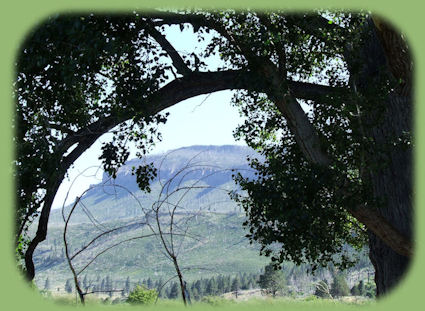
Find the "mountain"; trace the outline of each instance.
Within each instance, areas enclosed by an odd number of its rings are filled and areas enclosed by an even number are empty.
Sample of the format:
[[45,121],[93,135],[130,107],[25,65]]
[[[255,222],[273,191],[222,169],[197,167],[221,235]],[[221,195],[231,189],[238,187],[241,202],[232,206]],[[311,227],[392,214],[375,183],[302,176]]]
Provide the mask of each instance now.
[[[212,211],[223,212],[235,211],[236,205],[229,198],[228,194],[218,189],[237,190],[231,175],[239,172],[246,177],[254,178],[253,172],[248,165],[247,157],[260,157],[249,147],[230,145],[222,146],[198,146],[184,147],[161,154],[147,156],[144,160],[136,159],[130,160],[118,170],[116,178],[112,179],[104,172],[102,183],[92,185],[90,189],[81,200],[86,206],[90,206],[90,213],[99,221],[113,220],[136,216],[142,213],[141,208],[149,208],[157,199],[160,193],[173,192],[178,185],[197,186],[186,195],[183,202],[187,210],[194,210],[208,206]],[[151,193],[146,193],[139,190],[136,180],[136,176],[132,174],[133,168],[152,162],[157,169],[157,178],[151,182]],[[71,223],[80,223],[90,221],[81,209],[76,209],[71,218]],[[63,224],[61,210],[52,210],[49,224]],[[169,181],[166,188],[162,189],[161,183],[165,184]]]

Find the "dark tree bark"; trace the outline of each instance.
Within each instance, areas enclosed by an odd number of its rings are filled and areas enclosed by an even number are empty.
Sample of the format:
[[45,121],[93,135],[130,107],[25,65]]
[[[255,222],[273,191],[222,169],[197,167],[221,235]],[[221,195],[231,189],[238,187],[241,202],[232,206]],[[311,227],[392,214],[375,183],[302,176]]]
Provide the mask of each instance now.
[[186,288],[185,285],[182,274],[175,255],[173,255],[172,258],[173,263],[178,276],[181,292],[184,305],[187,306],[187,299],[185,289]]
[[[45,240],[47,235],[47,226],[51,208],[50,208],[60,184],[65,176],[65,171],[59,176],[52,176],[52,183],[49,188],[46,192],[43,208],[41,212],[39,220],[38,227],[35,237],[31,240],[25,253],[25,275],[28,281],[34,280],[35,273],[35,269],[33,261],[33,255],[35,250],[39,243]],[[48,208],[44,208],[44,206],[48,206]]]
[[[407,51],[407,47],[401,38],[400,34],[384,23],[375,21],[369,23],[371,33],[363,48],[363,56],[364,62],[363,75],[356,84],[360,92],[367,91],[367,87],[372,83],[377,83],[384,67],[387,74],[395,83],[395,87],[384,101],[383,109],[363,118],[366,136],[372,137],[376,145],[376,150],[370,156],[373,164],[380,163],[379,167],[368,168],[368,177],[372,187],[374,197],[382,201],[384,207],[380,207],[379,212],[392,226],[412,242],[412,164],[411,145],[399,144],[397,139],[411,133],[412,126],[411,62]],[[369,230],[369,256],[375,269],[375,280],[377,288],[377,295],[382,296],[395,287],[406,273],[409,267],[410,257],[398,254]],[[377,118],[381,119],[376,125]]]
[[[387,166],[370,174],[373,187],[373,193],[378,198],[384,198],[385,207],[380,209],[381,215],[405,236],[412,240],[412,218],[411,153],[407,150],[401,150],[398,148],[391,151],[387,156]],[[372,233],[370,231],[369,236],[370,258],[375,268],[375,280],[377,288],[377,295],[381,296],[386,293],[394,287],[406,273],[410,261],[409,257],[402,256],[396,253]],[[387,102],[387,107],[384,124],[373,130],[372,134],[375,139],[385,139],[394,129],[403,130],[408,130],[411,124],[410,115],[410,103],[405,98],[401,98],[396,95],[392,95]]]

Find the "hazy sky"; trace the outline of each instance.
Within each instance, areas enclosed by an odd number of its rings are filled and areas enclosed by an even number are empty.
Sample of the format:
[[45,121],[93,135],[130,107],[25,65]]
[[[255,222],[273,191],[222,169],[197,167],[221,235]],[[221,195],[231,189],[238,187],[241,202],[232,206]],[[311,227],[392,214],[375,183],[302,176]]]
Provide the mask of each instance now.
[[[152,153],[159,153],[184,146],[197,145],[245,144],[241,142],[235,142],[231,132],[243,121],[236,108],[230,105],[232,91],[222,91],[206,95],[202,95],[182,102],[166,110],[170,113],[167,123],[159,128],[162,134],[163,140],[156,145]],[[66,195],[69,190],[67,205],[91,185],[101,181],[103,171],[99,169],[100,163],[99,159],[101,142],[108,141],[108,136],[104,135],[76,161],[74,167],[69,170],[69,177],[63,181],[53,203],[53,208],[58,208],[62,206]],[[192,30],[187,30],[182,33],[175,27],[167,30],[167,38],[181,54],[198,47],[202,48],[194,36]],[[218,65],[218,60],[211,59],[209,63],[212,69]],[[130,158],[134,158],[136,151],[133,147]],[[72,180],[74,182],[71,188]]]

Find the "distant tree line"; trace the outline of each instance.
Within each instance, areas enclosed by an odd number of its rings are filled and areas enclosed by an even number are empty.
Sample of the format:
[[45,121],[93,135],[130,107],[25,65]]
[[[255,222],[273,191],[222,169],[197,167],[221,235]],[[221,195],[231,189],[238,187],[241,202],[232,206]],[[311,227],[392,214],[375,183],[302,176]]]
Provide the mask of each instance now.
[[[204,297],[209,296],[218,296],[231,291],[237,299],[241,290],[257,289],[261,288],[264,293],[274,296],[281,295],[294,294],[289,284],[291,279],[297,279],[306,272],[296,266],[289,269],[275,270],[272,265],[267,265],[263,270],[257,273],[239,273],[235,275],[221,275],[203,278],[186,283],[186,289],[191,301],[200,300]],[[128,277],[125,279],[115,280],[109,275],[102,278],[98,276],[93,279],[86,275],[82,279],[80,286],[84,291],[102,294],[106,294],[110,296],[119,294],[126,297],[139,285],[147,289],[155,289],[158,293],[158,298],[167,299],[181,299],[181,291],[177,280],[172,280],[164,281],[162,278],[155,280],[151,278],[132,280]],[[315,283],[315,288],[314,295],[323,298],[334,298],[342,296],[363,296],[371,298],[375,297],[376,288],[373,283],[368,282],[361,280],[350,289],[347,283],[345,273],[337,272],[333,269],[331,281],[324,279]],[[71,293],[75,290],[73,280],[67,279],[65,286],[65,291]],[[50,289],[50,280],[47,278],[45,282],[45,289]]]
[[[257,283],[259,275],[255,273],[240,273],[234,276],[228,275],[220,275],[208,278],[202,278],[192,282],[187,283],[186,288],[190,296],[191,300],[199,300],[205,296],[217,296],[229,292],[236,292],[248,289],[259,288]],[[153,283],[150,278],[149,278],[138,283],[150,289],[157,289],[159,298],[172,299],[178,299],[182,295],[177,281],[173,281],[164,286],[163,282],[161,279]]]
[[[122,295],[128,295],[136,286],[140,285],[150,289],[156,289],[158,293],[158,298],[172,299],[176,299],[180,297],[181,293],[177,281],[165,282],[162,278],[154,281],[150,278],[144,279],[140,279],[132,282],[128,276],[125,281],[121,280],[113,280],[111,276],[91,278],[85,275],[80,285],[85,291],[89,291],[108,294],[110,296],[119,289],[122,289]],[[220,275],[209,278],[204,278],[191,282],[187,282],[187,289],[190,295],[191,299],[198,300],[205,296],[213,296],[220,295],[227,292],[235,292],[248,289],[258,288],[258,283],[259,274],[251,273],[240,273],[234,276],[226,275]],[[68,279],[65,284],[65,291],[71,293],[75,290],[72,280]]]

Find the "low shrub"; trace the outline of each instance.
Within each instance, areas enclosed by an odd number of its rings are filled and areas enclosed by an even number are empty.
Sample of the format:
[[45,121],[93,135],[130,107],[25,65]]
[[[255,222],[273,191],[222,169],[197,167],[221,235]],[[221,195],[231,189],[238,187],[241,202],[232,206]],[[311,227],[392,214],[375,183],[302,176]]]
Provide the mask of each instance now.
[[127,302],[131,304],[150,304],[154,303],[157,299],[158,295],[158,292],[154,289],[149,289],[143,286],[138,285],[130,292],[128,297]]

